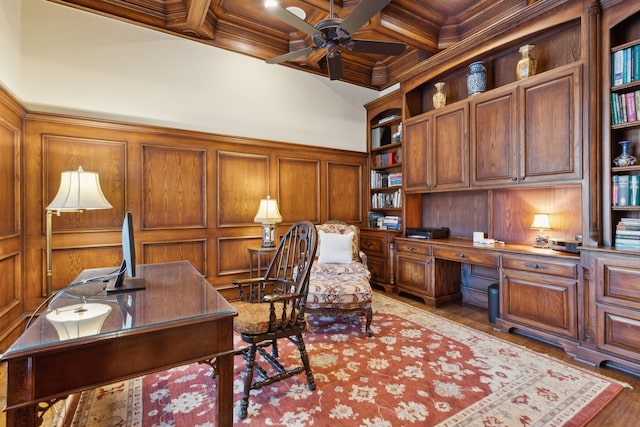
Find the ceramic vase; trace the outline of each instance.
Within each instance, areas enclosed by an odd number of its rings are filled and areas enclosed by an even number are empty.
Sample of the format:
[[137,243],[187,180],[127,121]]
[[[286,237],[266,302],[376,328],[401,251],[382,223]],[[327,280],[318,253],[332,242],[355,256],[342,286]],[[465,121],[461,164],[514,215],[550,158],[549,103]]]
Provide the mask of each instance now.
[[522,57],[518,62],[516,68],[516,74],[518,80],[522,80],[535,75],[537,62],[531,55],[533,49],[536,45],[525,45],[520,47],[519,51]]
[[636,157],[632,156],[629,152],[629,141],[620,141],[619,143],[622,151],[620,155],[616,157],[613,161],[613,166],[618,167],[631,166],[636,164]]
[[467,80],[468,95],[472,96],[486,91],[487,82],[486,69],[483,62],[479,61],[473,63],[469,65],[469,74]]
[[444,92],[444,87],[445,83],[443,82],[437,82],[439,83],[435,83],[436,92],[433,96],[433,105],[435,109],[443,108],[446,104],[446,95]]

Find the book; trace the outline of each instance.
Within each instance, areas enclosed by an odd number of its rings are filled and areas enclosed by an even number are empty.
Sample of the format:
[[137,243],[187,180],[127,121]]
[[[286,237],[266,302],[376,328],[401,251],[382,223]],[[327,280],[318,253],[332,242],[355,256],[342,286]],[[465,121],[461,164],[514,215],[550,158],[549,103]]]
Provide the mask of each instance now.
[[612,122],[614,125],[619,123],[618,106],[618,98],[616,93],[612,93],[611,96],[611,108]]
[[637,120],[636,115],[636,110],[635,93],[633,92],[629,92],[625,94],[626,100],[626,106],[627,118],[629,122]]
[[619,179],[618,202],[619,200],[618,206],[629,206],[629,175],[621,175],[617,177]]
[[618,206],[619,204],[619,178],[616,174],[612,178],[612,196],[611,198],[613,207],[614,206]]
[[635,218],[625,217],[621,219],[619,224],[622,225],[640,225],[640,218]]
[[636,81],[640,80],[640,44],[633,46],[633,75],[631,80]]
[[640,206],[640,176],[636,175],[630,175],[629,194],[629,205],[634,206]]
[[621,49],[613,53],[612,65],[613,69],[612,72],[613,80],[612,82],[613,86],[617,86],[623,84],[624,59],[624,53]]

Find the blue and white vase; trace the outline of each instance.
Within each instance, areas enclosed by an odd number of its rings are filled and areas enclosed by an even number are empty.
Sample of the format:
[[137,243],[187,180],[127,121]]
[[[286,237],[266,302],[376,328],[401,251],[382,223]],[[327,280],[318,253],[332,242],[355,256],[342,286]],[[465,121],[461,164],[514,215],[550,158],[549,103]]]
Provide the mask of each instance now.
[[487,82],[486,69],[483,62],[479,61],[473,63],[469,65],[469,74],[467,80],[468,95],[472,96],[486,91]]

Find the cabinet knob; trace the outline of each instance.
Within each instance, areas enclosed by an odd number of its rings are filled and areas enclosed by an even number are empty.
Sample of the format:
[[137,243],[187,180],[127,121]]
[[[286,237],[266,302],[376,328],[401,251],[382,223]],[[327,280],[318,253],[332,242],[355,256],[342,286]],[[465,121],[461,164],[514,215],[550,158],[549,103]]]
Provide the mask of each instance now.
[[525,265],[526,267],[536,269],[540,268],[540,266],[538,264],[534,263],[526,263]]
[[524,181],[526,177],[524,176],[523,176],[519,179],[522,181]]
[[461,258],[465,258],[465,255],[460,253],[455,255],[457,256],[455,257]]
[[518,177],[515,176],[511,178],[514,182],[518,180]]
[[414,251],[416,249],[413,247],[408,247],[409,252],[410,251]]

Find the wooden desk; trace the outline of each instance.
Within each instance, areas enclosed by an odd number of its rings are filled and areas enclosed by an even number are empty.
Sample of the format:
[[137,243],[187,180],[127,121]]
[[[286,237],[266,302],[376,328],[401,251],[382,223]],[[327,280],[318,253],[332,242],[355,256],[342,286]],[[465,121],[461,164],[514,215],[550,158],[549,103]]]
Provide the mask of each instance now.
[[[42,416],[50,405],[72,393],[185,364],[202,361],[216,365],[218,404],[216,416],[219,426],[233,426],[233,317],[238,314],[227,301],[187,262],[137,265],[137,274],[146,280],[146,290],[107,295],[101,290],[106,284],[99,281],[70,286],[60,292],[47,309],[3,355],[2,360],[7,362],[7,426],[36,426],[42,423]],[[62,340],[45,315],[57,309],[61,312],[63,308],[79,303],[96,303],[109,305],[111,309],[98,334]],[[113,271],[114,268],[84,270],[74,283]]]

